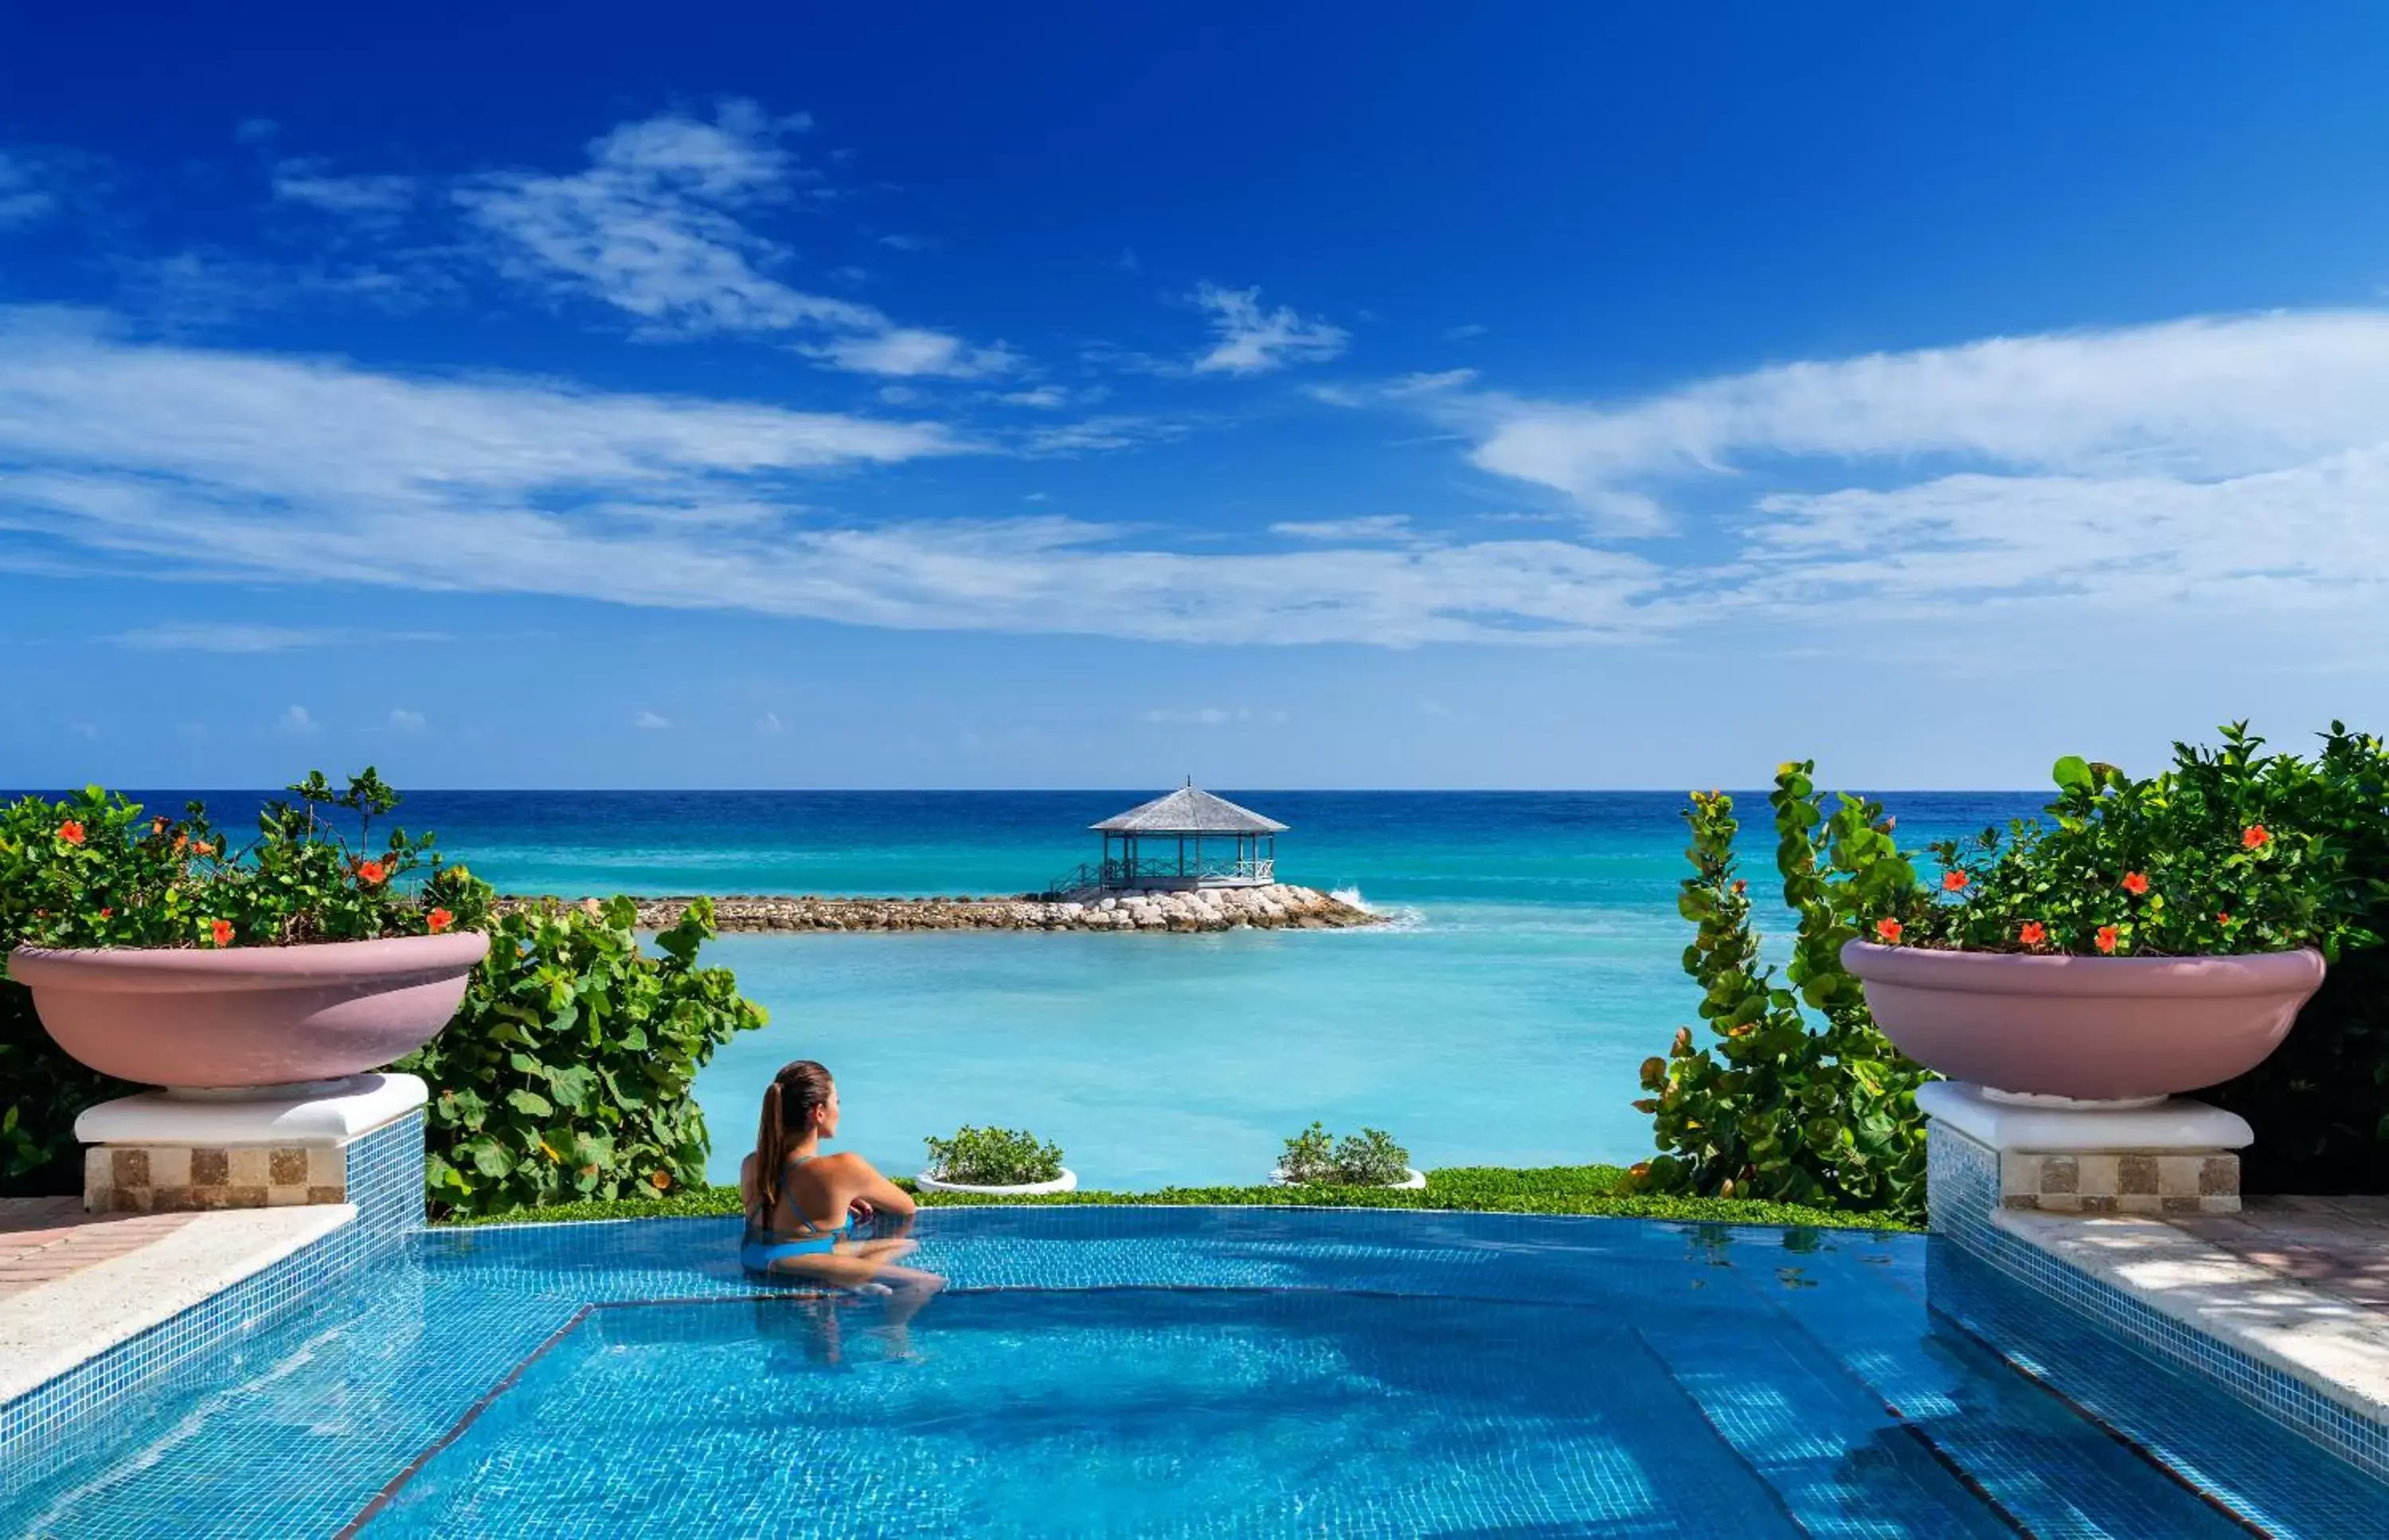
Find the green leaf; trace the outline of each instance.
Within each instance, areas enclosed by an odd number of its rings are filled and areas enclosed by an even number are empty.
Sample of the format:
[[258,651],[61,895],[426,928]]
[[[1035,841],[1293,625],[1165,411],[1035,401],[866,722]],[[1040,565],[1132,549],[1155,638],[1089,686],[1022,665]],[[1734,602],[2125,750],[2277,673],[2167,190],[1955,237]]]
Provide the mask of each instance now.
[[2089,790],[2095,785],[2092,771],[2088,761],[2077,756],[2069,755],[2057,759],[2052,770],[2052,781],[2062,788]]

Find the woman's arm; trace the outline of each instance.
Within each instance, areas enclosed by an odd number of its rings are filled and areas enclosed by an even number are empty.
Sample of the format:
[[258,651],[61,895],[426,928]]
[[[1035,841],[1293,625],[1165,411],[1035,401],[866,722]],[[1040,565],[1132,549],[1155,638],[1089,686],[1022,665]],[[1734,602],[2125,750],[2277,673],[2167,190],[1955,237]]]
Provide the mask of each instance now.
[[878,1212],[908,1216],[916,1211],[917,1205],[913,1198],[883,1176],[858,1153],[847,1156],[851,1163],[849,1179],[851,1202],[859,1198]]
[[744,1209],[751,1214],[757,1204],[758,1199],[755,1176],[755,1155],[750,1152],[742,1161],[739,1183]]

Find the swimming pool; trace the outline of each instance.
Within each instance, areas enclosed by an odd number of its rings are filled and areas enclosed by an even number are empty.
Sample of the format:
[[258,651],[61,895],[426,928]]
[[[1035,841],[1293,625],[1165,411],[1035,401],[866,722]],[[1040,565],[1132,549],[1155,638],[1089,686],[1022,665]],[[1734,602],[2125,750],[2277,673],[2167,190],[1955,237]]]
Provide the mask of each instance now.
[[2242,1535],[2377,1534],[2389,1492],[2219,1394],[2125,1349],[1966,1257],[1921,1238],[1501,1215],[1094,1207],[931,1211],[920,1256],[954,1284],[900,1331],[878,1303],[754,1288],[731,1262],[735,1221],[691,1220],[436,1232],[368,1280],[192,1365],[73,1442],[0,1474],[0,1532],[70,1534],[945,1534]]

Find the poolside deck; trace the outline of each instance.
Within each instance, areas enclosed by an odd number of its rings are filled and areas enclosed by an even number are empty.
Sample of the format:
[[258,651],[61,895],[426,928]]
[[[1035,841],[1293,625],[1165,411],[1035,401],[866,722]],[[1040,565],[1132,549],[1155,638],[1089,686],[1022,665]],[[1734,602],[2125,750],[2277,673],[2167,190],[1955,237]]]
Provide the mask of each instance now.
[[25,1394],[234,1285],[355,1218],[353,1205],[333,1204],[173,1214],[85,1214],[78,1197],[0,1200],[0,1405]]

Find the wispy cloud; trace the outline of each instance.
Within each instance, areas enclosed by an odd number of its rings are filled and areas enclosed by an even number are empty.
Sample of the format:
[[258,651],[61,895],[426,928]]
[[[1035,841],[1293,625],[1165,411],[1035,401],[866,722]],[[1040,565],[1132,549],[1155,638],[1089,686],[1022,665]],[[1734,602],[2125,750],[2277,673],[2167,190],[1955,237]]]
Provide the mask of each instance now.
[[0,150],[0,231],[39,223],[57,212],[59,206],[57,195],[47,184],[51,166],[45,158],[26,150]]
[[1988,601],[2019,607],[2207,605],[2215,617],[2305,605],[2363,605],[2389,595],[2389,312],[2358,311],[2190,319],[2129,328],[1988,339],[1959,346],[1787,364],[1704,381],[1620,406],[1586,406],[1460,392],[1413,402],[1469,434],[1479,468],[1562,492],[1614,529],[1658,531],[1684,527],[1689,506],[1739,505],[1723,522],[1741,536],[1739,559],[1711,580],[1718,602],[1779,607],[1881,605],[1903,614],[1943,614]]
[[1250,707],[1203,706],[1191,708],[1180,707],[1151,708],[1142,713],[1141,719],[1148,724],[1170,725],[1220,726],[1256,721],[1281,723],[1290,719],[1290,713],[1283,709],[1258,711]]
[[822,175],[800,163],[787,141],[811,126],[803,116],[771,117],[750,101],[723,102],[711,122],[674,113],[621,124],[588,144],[588,165],[572,172],[500,171],[467,179],[453,196],[488,242],[501,271],[560,297],[594,298],[633,317],[635,335],[651,339],[733,333],[827,332],[834,335],[801,350],[829,366],[874,375],[978,377],[1013,369],[1017,358],[1000,345],[980,348],[939,331],[897,325],[875,306],[798,288],[774,274],[794,260],[787,248],[752,226],[747,216],[821,193]]
[[399,645],[453,641],[451,634],[438,631],[382,631],[350,629],[291,628],[257,624],[210,622],[190,622],[144,628],[120,633],[112,639],[119,645],[144,651],[186,651],[237,655],[348,646]]
[[1417,538],[1408,515],[1380,515],[1322,520],[1283,521],[1271,525],[1271,532],[1292,539],[1324,541],[1402,541]]
[[287,736],[310,736],[318,730],[318,724],[304,706],[292,704],[275,720],[275,731]]
[[394,707],[387,715],[386,725],[390,732],[405,736],[416,736],[426,732],[428,724],[426,717],[422,712],[407,708]]
[[632,727],[645,731],[661,731],[669,729],[673,725],[669,719],[651,710],[643,709],[632,718]]
[[971,447],[938,426],[706,401],[588,392],[543,382],[412,380],[335,364],[212,350],[134,346],[57,325],[7,329],[0,321],[0,537],[190,578],[569,595],[629,605],[739,610],[886,627],[1077,632],[1172,641],[1405,645],[1440,640],[1555,641],[1648,631],[1665,575],[1645,559],[1552,540],[1196,555],[1149,544],[1152,530],[1051,516],[862,523],[809,508],[814,472],[966,452]]
[[321,159],[302,158],[283,160],[274,169],[273,185],[276,198],[313,208],[336,216],[375,225],[387,225],[412,210],[420,198],[423,187],[416,177],[394,174],[334,174]]
[[823,344],[799,347],[799,352],[848,371],[899,377],[922,376],[970,379],[1008,373],[1019,367],[1020,358],[1000,343],[987,348],[973,347],[950,335],[915,328],[896,327],[874,333],[839,337]]
[[1300,363],[1325,361],[1342,354],[1348,341],[1348,333],[1323,321],[1305,318],[1287,306],[1266,311],[1259,304],[1259,288],[1237,290],[1205,282],[1190,297],[1191,302],[1210,312],[1217,342],[1192,363],[1196,372],[1221,372],[1238,375],[1260,374]]

